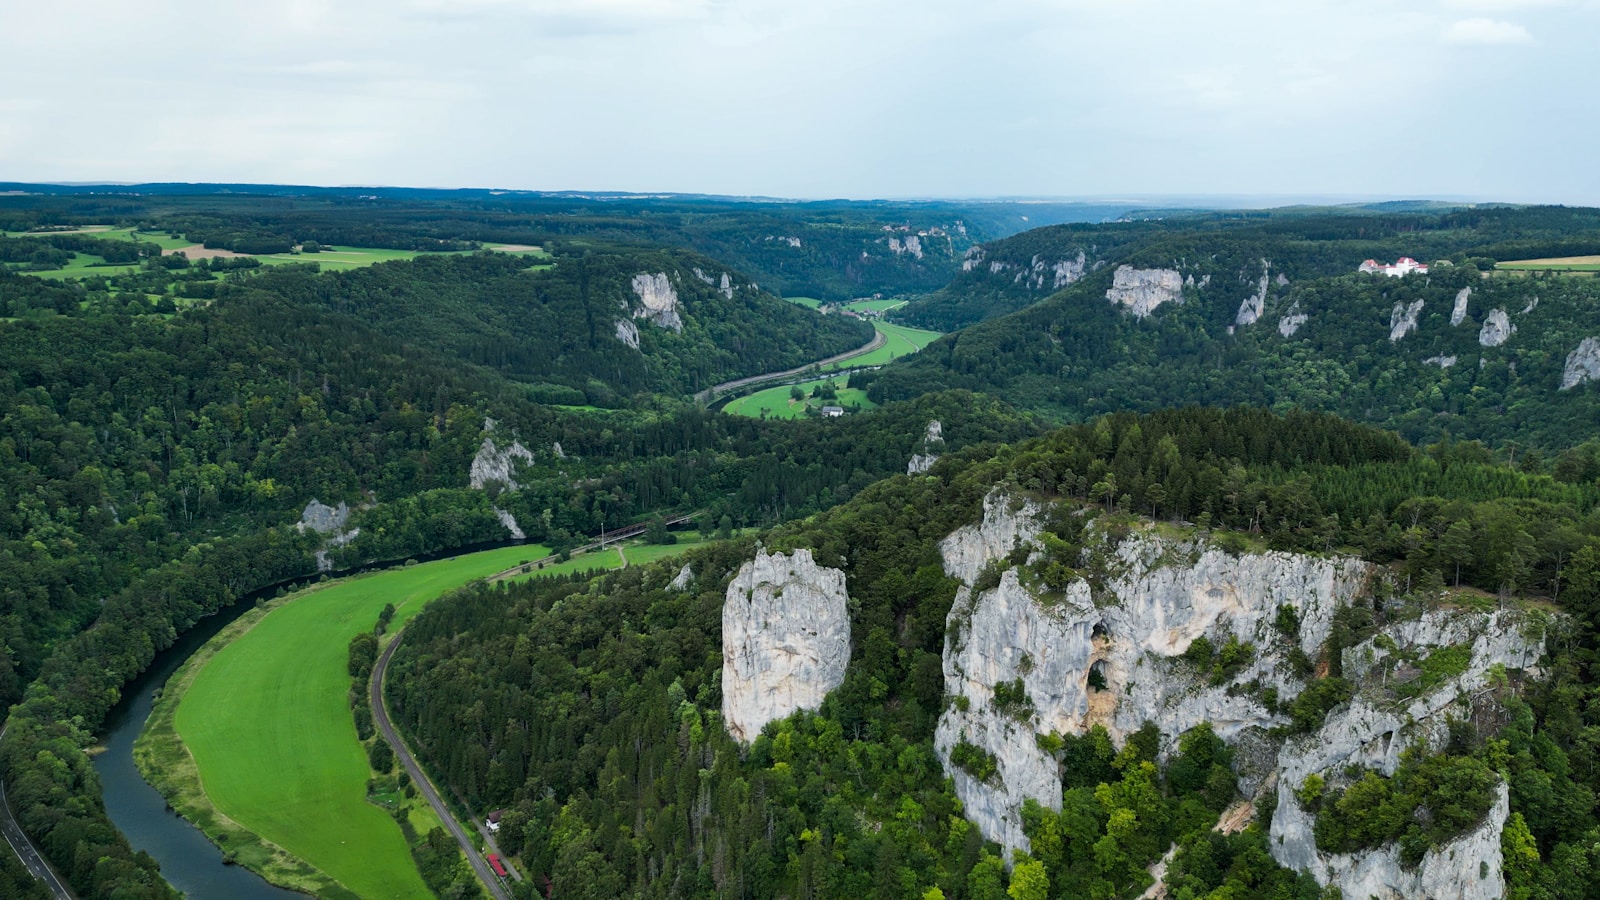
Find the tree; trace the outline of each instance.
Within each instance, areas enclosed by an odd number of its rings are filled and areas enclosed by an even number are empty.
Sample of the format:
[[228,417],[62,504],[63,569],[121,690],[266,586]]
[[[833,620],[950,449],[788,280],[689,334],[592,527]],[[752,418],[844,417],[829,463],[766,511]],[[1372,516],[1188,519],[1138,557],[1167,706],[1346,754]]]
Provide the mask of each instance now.
[[370,632],[361,632],[352,638],[348,647],[347,671],[353,678],[363,680],[371,673],[378,654],[378,638]]

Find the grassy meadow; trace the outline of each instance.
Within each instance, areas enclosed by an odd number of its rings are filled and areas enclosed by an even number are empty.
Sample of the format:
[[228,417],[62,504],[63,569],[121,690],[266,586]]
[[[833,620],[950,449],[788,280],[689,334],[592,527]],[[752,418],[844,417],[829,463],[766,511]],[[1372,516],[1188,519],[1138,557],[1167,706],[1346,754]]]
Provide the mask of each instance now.
[[[386,602],[396,605],[392,633],[431,600],[464,583],[546,555],[546,548],[520,545],[346,579],[274,602],[245,631],[220,634],[214,652],[193,674],[172,715],[172,729],[190,755],[205,798],[221,817],[275,845],[359,897],[428,896],[399,828],[385,811],[367,801],[367,781],[372,775],[348,705],[347,644],[356,633],[371,629]],[[272,879],[293,886],[304,872],[264,871]],[[229,850],[243,835],[219,842]]]
[[[492,576],[549,555],[548,548],[526,544],[344,579],[280,598],[242,616],[201,649],[171,678],[135,748],[141,771],[185,817],[196,824],[236,861],[283,885],[330,898],[428,896],[401,831],[380,803],[404,805],[412,825],[420,835],[441,823],[421,798],[367,797],[371,771],[348,705],[347,645],[356,633],[371,629],[386,602],[397,608],[388,633],[395,633],[428,602],[472,580]],[[510,580],[613,568],[622,564],[622,555],[610,548],[513,576]],[[675,545],[630,544],[624,550],[629,564],[637,565],[680,554],[700,543],[685,533]]]
[[1600,256],[1580,256],[1578,257],[1567,257],[1508,261],[1497,263],[1497,270],[1520,271],[1543,271],[1593,273],[1600,272]]
[[[765,413],[767,418],[792,419],[803,417],[808,406],[818,409],[825,405],[848,407],[859,404],[863,410],[877,407],[872,401],[868,400],[864,391],[844,387],[845,377],[817,379],[796,385],[808,396],[802,401],[793,401],[791,394],[792,384],[765,389],[730,401],[722,410],[728,414],[759,418]],[[809,396],[813,388],[832,380],[837,387],[837,398],[832,401],[823,401]]]
[[922,330],[875,320],[872,325],[888,339],[884,346],[869,353],[831,365],[824,371],[885,364],[895,359],[915,353],[942,335],[938,332]]

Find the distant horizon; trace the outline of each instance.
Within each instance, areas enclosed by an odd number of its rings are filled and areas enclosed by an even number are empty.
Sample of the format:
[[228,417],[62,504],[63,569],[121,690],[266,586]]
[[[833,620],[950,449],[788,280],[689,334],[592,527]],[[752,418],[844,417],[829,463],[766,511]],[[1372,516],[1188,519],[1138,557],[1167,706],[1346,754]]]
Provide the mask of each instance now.
[[599,188],[548,188],[483,185],[434,185],[374,182],[329,184],[243,180],[203,181],[177,180],[120,181],[116,180],[0,180],[0,196],[16,193],[16,188],[135,188],[149,186],[208,188],[239,187],[336,191],[378,190],[499,193],[553,196],[591,196],[625,198],[697,198],[752,202],[798,203],[855,202],[917,203],[922,202],[1115,205],[1136,204],[1196,204],[1195,209],[1220,210],[1237,209],[1264,210],[1310,206],[1356,206],[1383,203],[1419,203],[1526,206],[1533,205],[1592,206],[1597,204],[1573,202],[1501,199],[1448,194],[1436,195],[1357,194],[1336,192],[1222,192],[1216,193],[1166,192],[1065,195],[1035,194],[988,195],[927,195],[787,196],[772,194],[735,194],[701,191],[634,190]]

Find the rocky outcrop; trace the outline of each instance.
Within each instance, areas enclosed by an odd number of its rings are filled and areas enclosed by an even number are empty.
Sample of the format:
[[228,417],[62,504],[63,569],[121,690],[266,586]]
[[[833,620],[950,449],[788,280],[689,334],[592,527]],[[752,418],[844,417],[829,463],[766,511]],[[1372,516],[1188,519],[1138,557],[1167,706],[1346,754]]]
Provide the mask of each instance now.
[[1125,306],[1137,318],[1145,318],[1159,306],[1168,302],[1183,303],[1183,279],[1178,271],[1171,269],[1137,269],[1129,265],[1121,265],[1114,272],[1113,285],[1106,294],[1108,301]]
[[351,510],[345,502],[341,502],[338,507],[330,507],[313,498],[304,509],[298,527],[301,531],[308,530],[323,534],[333,533],[342,530],[348,519]]
[[975,245],[968,248],[965,252],[962,259],[962,272],[969,272],[983,263],[985,256],[985,251],[982,246]]
[[516,490],[520,487],[515,476],[515,464],[519,460],[532,465],[535,456],[516,440],[503,447],[498,445],[491,436],[486,436],[471,464],[469,475],[469,485],[474,489],[482,489],[492,482],[498,482],[508,490]]
[[624,344],[635,350],[640,349],[640,334],[637,326],[631,319],[618,319],[615,323],[615,337]]
[[1504,895],[1500,838],[1508,812],[1507,788],[1500,784],[1488,815],[1478,827],[1429,852],[1415,869],[1404,867],[1394,844],[1352,854],[1324,854],[1315,847],[1313,816],[1300,806],[1294,792],[1314,773],[1333,786],[1343,786],[1368,769],[1392,776],[1405,750],[1418,745],[1437,752],[1447,742],[1450,718],[1470,718],[1474,695],[1484,691],[1497,668],[1526,671],[1539,661],[1541,639],[1529,636],[1523,616],[1509,611],[1486,615],[1444,608],[1386,628],[1381,635],[1344,651],[1345,675],[1360,684],[1386,678],[1402,653],[1414,659],[1444,648],[1471,647],[1465,671],[1406,703],[1387,703],[1385,694],[1364,690],[1350,704],[1332,711],[1318,733],[1290,742],[1280,754],[1276,812],[1269,830],[1273,856],[1283,865],[1309,871],[1322,885],[1335,884],[1349,897],[1377,897],[1386,900],[1415,897],[1498,898]]
[[1483,347],[1496,347],[1505,343],[1516,330],[1516,326],[1510,322],[1507,312],[1503,309],[1495,309],[1489,312],[1480,331],[1479,342]]
[[1263,268],[1258,284],[1256,293],[1246,298],[1241,304],[1236,315],[1235,325],[1239,326],[1250,325],[1257,321],[1263,313],[1266,298],[1269,288],[1269,277],[1270,263],[1266,260],[1262,260]]
[[[1100,724],[1118,741],[1150,720],[1172,737],[1207,721],[1227,741],[1248,730],[1281,724],[1283,719],[1243,686],[1255,682],[1291,699],[1301,687],[1282,653],[1260,653],[1228,683],[1213,685],[1176,658],[1202,635],[1219,648],[1231,638],[1266,649],[1275,639],[1279,606],[1294,607],[1302,627],[1293,642],[1313,657],[1329,634],[1334,610],[1364,589],[1371,567],[1357,559],[1274,553],[1229,555],[1199,536],[1177,539],[1140,529],[1116,543],[1090,525],[1091,538],[1079,568],[1100,571],[1103,590],[1080,577],[1058,594],[1025,583],[1022,569],[1008,568],[992,589],[975,591],[977,577],[989,563],[1036,542],[1040,510],[997,494],[986,499],[984,520],[956,531],[941,544],[946,572],[964,581],[947,620],[944,671],[946,692],[955,700],[941,717],[934,743],[968,815],[986,836],[1011,849],[1028,847],[1019,822],[1022,803],[1029,797],[1059,809],[1062,786],[1055,759],[1038,746],[1042,733],[1078,734]],[[950,763],[955,748],[965,742],[995,757],[996,776],[984,782]],[[997,685],[1020,685],[1027,702],[1000,708],[994,699]]]
[[683,327],[678,297],[666,273],[641,273],[633,277],[631,284],[634,294],[639,298],[640,306],[631,313],[634,319],[644,318],[663,328],[681,332]]
[[1408,305],[1397,302],[1392,311],[1391,316],[1389,340],[1396,343],[1407,334],[1417,328],[1419,318],[1425,301],[1417,300]]
[[491,505],[492,510],[511,538],[517,540],[525,540],[526,536],[510,512]]
[[1437,355],[1423,360],[1424,365],[1434,365],[1442,369],[1447,369],[1456,365],[1458,361],[1458,357],[1454,355],[1447,356],[1441,355]]
[[1308,315],[1300,312],[1298,302],[1295,302],[1284,316],[1279,319],[1278,329],[1281,335],[1286,338],[1292,337],[1309,319]]
[[1466,316],[1469,300],[1473,289],[1469,286],[1463,288],[1456,294],[1450,320],[1451,326],[1459,326]]
[[897,255],[908,254],[919,260],[923,259],[924,253],[919,237],[913,234],[907,236],[903,241],[895,237],[888,237],[889,249]]
[[797,710],[817,708],[828,693],[842,682],[850,653],[850,629],[845,575],[841,570],[818,566],[808,549],[797,549],[791,554],[769,554],[759,549],[755,559],[744,564],[728,587],[723,610],[722,716],[731,736],[746,744],[753,740],[767,723],[786,717]]
[[913,455],[908,463],[907,474],[921,474],[927,472],[938,459],[944,446],[944,441],[942,435],[942,423],[938,420],[932,420],[928,423],[920,452]]
[[680,591],[686,590],[693,584],[695,577],[691,565],[687,563],[682,566],[677,574],[668,585],[669,589]]
[[1587,337],[1568,355],[1565,365],[1560,389],[1565,390],[1600,378],[1600,337]]
[[725,272],[721,274],[717,290],[727,299],[732,299],[733,295],[733,286],[729,274]]

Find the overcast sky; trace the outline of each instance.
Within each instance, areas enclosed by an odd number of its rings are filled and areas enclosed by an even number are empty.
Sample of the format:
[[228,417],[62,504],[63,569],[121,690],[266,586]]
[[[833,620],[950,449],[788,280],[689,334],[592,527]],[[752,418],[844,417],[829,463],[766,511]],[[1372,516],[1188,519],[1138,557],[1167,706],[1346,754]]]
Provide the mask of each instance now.
[[1280,195],[1435,197],[1600,204],[1600,0],[814,0],[257,0],[248,4],[193,0],[0,0],[0,181],[210,181],[702,192],[793,197]]

